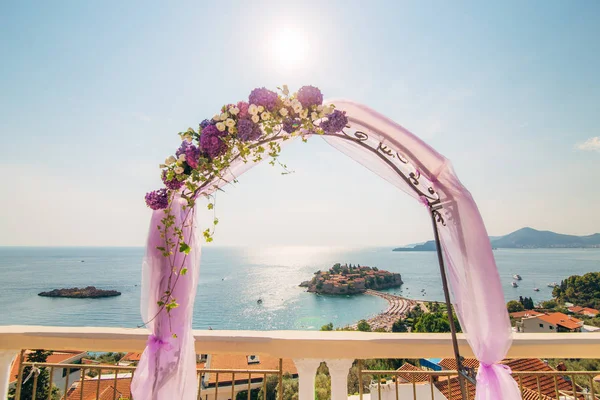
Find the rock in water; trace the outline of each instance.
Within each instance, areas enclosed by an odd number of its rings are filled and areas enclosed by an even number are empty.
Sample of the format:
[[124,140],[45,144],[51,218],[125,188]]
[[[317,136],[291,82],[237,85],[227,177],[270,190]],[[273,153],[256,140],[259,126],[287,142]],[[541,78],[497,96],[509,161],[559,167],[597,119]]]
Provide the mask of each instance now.
[[42,292],[38,294],[39,296],[50,297],[77,298],[97,298],[118,296],[122,293],[114,290],[108,290],[98,289],[93,286],[89,286],[85,288],[71,288],[55,289],[51,291],[47,292]]

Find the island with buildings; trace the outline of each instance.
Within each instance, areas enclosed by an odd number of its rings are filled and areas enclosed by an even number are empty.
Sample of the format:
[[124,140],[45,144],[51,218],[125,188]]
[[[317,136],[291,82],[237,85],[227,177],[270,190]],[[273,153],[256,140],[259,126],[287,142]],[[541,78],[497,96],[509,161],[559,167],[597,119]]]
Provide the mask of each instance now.
[[356,294],[363,293],[369,290],[379,290],[400,287],[403,283],[400,274],[386,271],[374,267],[346,264],[342,265],[338,263],[327,271],[319,271],[315,272],[314,277],[309,281],[302,282],[299,286],[308,288],[308,292],[337,295]]

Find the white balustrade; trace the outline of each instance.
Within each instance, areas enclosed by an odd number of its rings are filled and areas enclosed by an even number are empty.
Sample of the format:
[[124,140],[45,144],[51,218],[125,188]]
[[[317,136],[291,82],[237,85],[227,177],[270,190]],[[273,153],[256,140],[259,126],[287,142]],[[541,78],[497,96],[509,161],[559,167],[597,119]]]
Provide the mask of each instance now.
[[315,380],[317,370],[320,365],[322,360],[318,359],[293,359],[298,372],[299,384],[299,394],[298,396],[299,400],[314,400]]
[[331,378],[331,392],[332,400],[346,400],[348,397],[348,391],[347,387],[349,370],[352,367],[353,359],[327,359],[325,361],[328,367]]

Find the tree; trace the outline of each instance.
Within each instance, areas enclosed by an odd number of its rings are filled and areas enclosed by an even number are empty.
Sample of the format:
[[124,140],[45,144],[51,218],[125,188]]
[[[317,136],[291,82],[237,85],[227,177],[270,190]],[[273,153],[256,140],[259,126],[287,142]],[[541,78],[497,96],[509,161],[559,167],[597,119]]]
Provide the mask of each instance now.
[[402,319],[398,319],[397,321],[393,323],[392,328],[392,332],[396,332],[400,333],[404,332],[408,332],[408,329],[406,325],[403,321]]
[[561,285],[554,288],[553,291],[553,295],[559,303],[570,302],[582,307],[589,307],[597,309],[600,309],[600,272],[591,272],[585,274],[582,276],[574,275],[561,282]]
[[371,330],[371,328],[367,321],[363,319],[364,320],[360,320],[357,325],[358,330],[364,332],[370,332]]
[[327,324],[322,326],[320,330],[321,331],[333,331],[333,325],[331,322]]
[[[37,379],[36,398],[39,399],[44,399],[48,398],[49,391],[51,390],[51,399],[60,399],[59,389],[54,385],[50,389],[50,376],[47,368],[40,368],[40,372]],[[35,350],[27,355],[27,362],[43,363],[47,361],[48,356],[53,353],[49,351],[39,350]],[[33,394],[34,374],[21,386],[21,400],[33,399]],[[26,366],[23,370],[23,381],[27,378],[31,372],[31,366]],[[8,397],[9,400],[15,400],[16,388],[11,388]]]
[[540,304],[541,308],[546,309],[553,309],[557,307],[557,302],[554,300],[547,300],[549,301],[544,301]]
[[315,386],[315,400],[329,400],[331,397],[331,379],[329,374],[320,373],[316,375]]
[[[298,400],[298,394],[299,388],[297,379],[292,379],[288,373],[283,376],[282,384],[283,394],[282,396],[283,400]],[[279,388],[277,388],[277,398],[279,398],[278,394]]]
[[515,300],[512,300],[507,303],[507,309],[509,313],[517,312],[522,311],[524,310],[524,306],[520,302]]
[[278,384],[279,380],[277,375],[270,375],[267,377],[266,390],[266,397],[262,386],[260,389],[258,395],[258,400],[277,400],[277,395],[276,390],[277,392]]
[[[451,332],[450,326],[447,313],[432,313],[422,314],[414,324],[413,332],[418,332],[441,333]],[[454,321],[454,325],[457,332],[460,332],[461,329],[457,319],[455,317]]]

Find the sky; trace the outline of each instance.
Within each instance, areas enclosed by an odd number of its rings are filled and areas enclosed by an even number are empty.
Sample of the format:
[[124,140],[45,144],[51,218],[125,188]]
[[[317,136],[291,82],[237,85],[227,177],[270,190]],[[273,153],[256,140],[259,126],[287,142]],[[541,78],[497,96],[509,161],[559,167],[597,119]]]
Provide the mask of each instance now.
[[[161,186],[159,164],[179,146],[178,133],[215,114],[223,104],[246,99],[253,87],[316,85],[329,98],[345,98],[364,103],[409,129],[451,160],[461,181],[473,193],[490,235],[503,235],[525,226],[577,235],[600,232],[600,215],[594,207],[600,196],[600,23],[599,1],[408,2],[402,1],[255,1],[236,2],[158,1],[99,2],[1,2],[0,7],[0,137],[0,246],[143,246],[151,213],[144,205],[144,194]],[[305,144],[297,141],[283,149],[282,159],[295,173],[282,176],[281,171],[262,163],[239,178],[239,183],[218,194],[216,211],[220,222],[214,239],[217,245],[264,246],[395,246],[432,239],[431,226],[425,209],[411,198],[316,137]],[[203,210],[201,225],[213,217]]]

